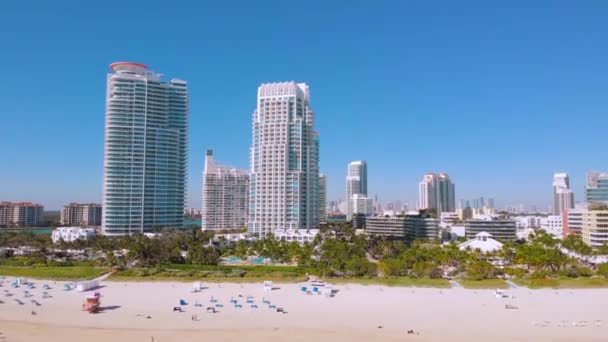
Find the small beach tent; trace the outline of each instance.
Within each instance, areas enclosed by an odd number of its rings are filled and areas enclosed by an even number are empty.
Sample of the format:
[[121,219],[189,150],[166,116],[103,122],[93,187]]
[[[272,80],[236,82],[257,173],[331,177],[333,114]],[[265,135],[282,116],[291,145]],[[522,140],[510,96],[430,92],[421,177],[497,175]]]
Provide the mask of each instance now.
[[264,291],[270,291],[272,290],[273,282],[271,281],[264,281]]
[[76,287],[77,291],[82,292],[97,288],[98,286],[99,288],[99,281],[97,280],[92,280],[90,281],[85,281],[77,283]]
[[198,292],[200,291],[202,287],[201,282],[194,282],[192,285],[192,292]]

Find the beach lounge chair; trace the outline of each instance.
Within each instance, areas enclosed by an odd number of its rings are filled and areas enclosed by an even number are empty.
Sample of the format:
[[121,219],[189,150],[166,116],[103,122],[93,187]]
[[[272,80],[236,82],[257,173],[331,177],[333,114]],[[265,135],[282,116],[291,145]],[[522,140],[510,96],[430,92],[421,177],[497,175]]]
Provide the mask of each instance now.
[[251,304],[253,304],[254,303],[252,299],[248,299],[247,298],[246,303]]
[[276,305],[269,305],[269,307],[268,305],[269,309],[276,309],[277,308]]
[[284,313],[284,309],[280,307],[276,309],[276,312]]
[[51,287],[47,284],[44,284],[43,287],[44,290],[49,290],[50,288]]
[[270,304],[270,301],[265,299],[263,296],[262,301],[262,303],[265,304]]
[[235,299],[231,298],[230,301],[230,303],[237,304],[238,301]]
[[216,299],[212,296],[210,300],[211,303],[217,303],[218,300]]
[[177,311],[179,312],[183,312],[182,308],[180,307],[173,307],[173,312]]
[[206,312],[211,313],[215,313],[217,312],[215,308],[213,307],[207,307],[206,310]]
[[33,298],[30,302],[35,305],[38,306],[42,305],[41,304],[35,300]]
[[251,308],[257,309],[258,307],[258,305],[254,304],[253,305],[252,303]]
[[237,308],[242,308],[242,305],[240,304],[235,304],[234,307]]
[[23,302],[18,299],[15,298],[14,300],[17,304],[21,305],[25,304]]
[[223,307],[223,305],[218,303],[214,305],[216,306],[214,307],[221,308]]
[[184,299],[180,299],[179,302],[180,305],[188,305],[187,303]]
[[196,301],[194,305],[196,307],[202,307],[202,304],[198,303],[198,301]]

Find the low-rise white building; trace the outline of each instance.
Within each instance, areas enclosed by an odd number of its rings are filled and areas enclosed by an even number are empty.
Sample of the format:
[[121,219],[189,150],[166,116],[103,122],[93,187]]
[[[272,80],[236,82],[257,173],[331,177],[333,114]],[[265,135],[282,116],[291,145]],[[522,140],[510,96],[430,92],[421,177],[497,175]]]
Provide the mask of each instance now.
[[440,215],[440,223],[443,224],[450,225],[454,223],[459,220],[460,220],[460,218],[457,212],[441,212]]
[[275,229],[274,234],[276,240],[283,240],[289,242],[298,242],[299,244],[303,244],[306,242],[313,243],[314,239],[319,233],[319,229],[308,229],[310,230],[302,229]]
[[449,230],[450,236],[452,240],[456,240],[461,237],[464,237],[465,235],[465,228],[464,224],[460,224],[456,225],[451,225],[449,228]]
[[525,216],[515,216],[511,218],[516,222],[516,225],[519,230],[523,230],[527,228],[536,228],[540,227],[540,223],[542,218],[545,216],[527,215]]
[[86,240],[95,236],[96,233],[94,228],[68,227],[59,227],[52,231],[51,238],[53,243],[57,243],[61,240],[67,242],[71,242],[75,241],[79,239]]
[[563,224],[561,215],[549,215],[549,216],[541,218],[540,223],[540,229],[541,229],[552,235],[556,238],[561,239],[563,238]]
[[479,233],[475,234],[474,238],[467,241],[458,245],[459,249],[462,250],[469,248],[473,250],[479,250],[483,253],[488,253],[500,250],[503,246],[502,243],[492,238],[492,235],[484,231]]
[[253,237],[245,233],[228,233],[224,234],[215,234],[213,240],[217,242],[221,242],[223,241],[228,242],[232,242],[236,243],[240,241],[251,241],[255,240]]

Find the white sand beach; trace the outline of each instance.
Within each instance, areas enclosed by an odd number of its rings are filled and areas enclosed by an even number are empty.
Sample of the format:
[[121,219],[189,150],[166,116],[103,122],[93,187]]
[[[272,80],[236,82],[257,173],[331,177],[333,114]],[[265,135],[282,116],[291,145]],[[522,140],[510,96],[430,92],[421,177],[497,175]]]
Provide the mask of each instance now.
[[[29,290],[33,297],[24,298],[23,288],[13,289],[6,281],[0,289],[0,337],[5,341],[156,341],[197,341],[213,339],[219,341],[311,341],[479,341],[483,340],[502,341],[605,341],[608,334],[608,289],[562,290],[531,290],[524,288],[505,290],[511,298],[496,299],[492,290],[438,289],[351,285],[333,286],[340,291],[332,299],[319,295],[308,295],[300,291],[301,284],[274,284],[280,288],[265,292],[261,283],[245,284],[203,283],[204,289],[197,293],[190,293],[192,283],[148,282],[102,282],[102,313],[90,314],[80,309],[86,293],[64,291],[62,282],[35,280],[36,288]],[[216,314],[205,312],[212,296],[223,305]],[[48,291],[52,298],[41,299],[42,287],[46,282],[53,288]],[[279,313],[262,302],[263,298],[284,309],[287,313]],[[180,298],[188,302],[183,308],[184,312],[174,312]],[[252,296],[257,309],[246,303],[246,296]],[[229,301],[236,298],[243,308],[236,308]],[[518,309],[505,309],[505,304],[515,305]],[[32,298],[40,302],[40,307],[30,303]],[[419,335],[406,334],[409,329],[415,330]],[[7,298],[5,290],[11,291],[14,295]],[[22,300],[24,305],[17,305],[15,298]],[[194,306],[195,302],[201,303],[202,307]],[[197,314],[198,320],[191,320]]]

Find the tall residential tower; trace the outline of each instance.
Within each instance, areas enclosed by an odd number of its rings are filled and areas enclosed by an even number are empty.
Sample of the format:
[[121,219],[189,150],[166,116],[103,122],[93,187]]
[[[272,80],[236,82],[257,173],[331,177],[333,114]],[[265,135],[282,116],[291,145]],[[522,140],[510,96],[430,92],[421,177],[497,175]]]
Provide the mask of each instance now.
[[601,202],[608,203],[608,173],[592,172],[588,172],[587,176],[586,193],[586,201],[590,203],[597,202]]
[[151,71],[143,64],[128,62],[118,62],[110,65],[111,72],[107,76],[104,171],[102,214],[102,232],[106,235],[119,235],[149,232],[163,228],[178,228],[183,226],[183,212],[185,201],[189,102],[186,82],[178,79],[163,81],[160,74]]
[[[366,162],[362,160],[353,161],[348,164],[346,183],[347,218],[348,222],[351,220],[355,211],[356,202],[367,201],[363,199],[367,197],[367,167]],[[357,197],[356,201],[353,202],[353,195],[362,195]]]
[[310,106],[309,88],[305,83],[283,82],[263,84],[258,88],[257,107],[253,114],[252,141],[251,153],[249,219],[248,228],[249,232],[263,237],[277,229],[309,229],[318,227],[317,203],[318,165],[318,138],[314,133],[313,112]]
[[574,196],[572,191],[570,190],[569,179],[568,175],[565,173],[555,173],[553,177],[553,215],[562,215],[565,209],[570,209],[574,208]]
[[455,210],[455,186],[449,177],[446,173],[441,173],[437,174],[433,173],[426,173],[419,185],[419,201],[418,205],[419,209],[435,209],[438,215],[442,212],[451,212]]
[[248,171],[238,169],[231,167],[220,165],[215,162],[212,150],[207,150],[203,178],[203,183],[202,230],[209,230],[236,229],[247,227],[249,191],[249,178]]

